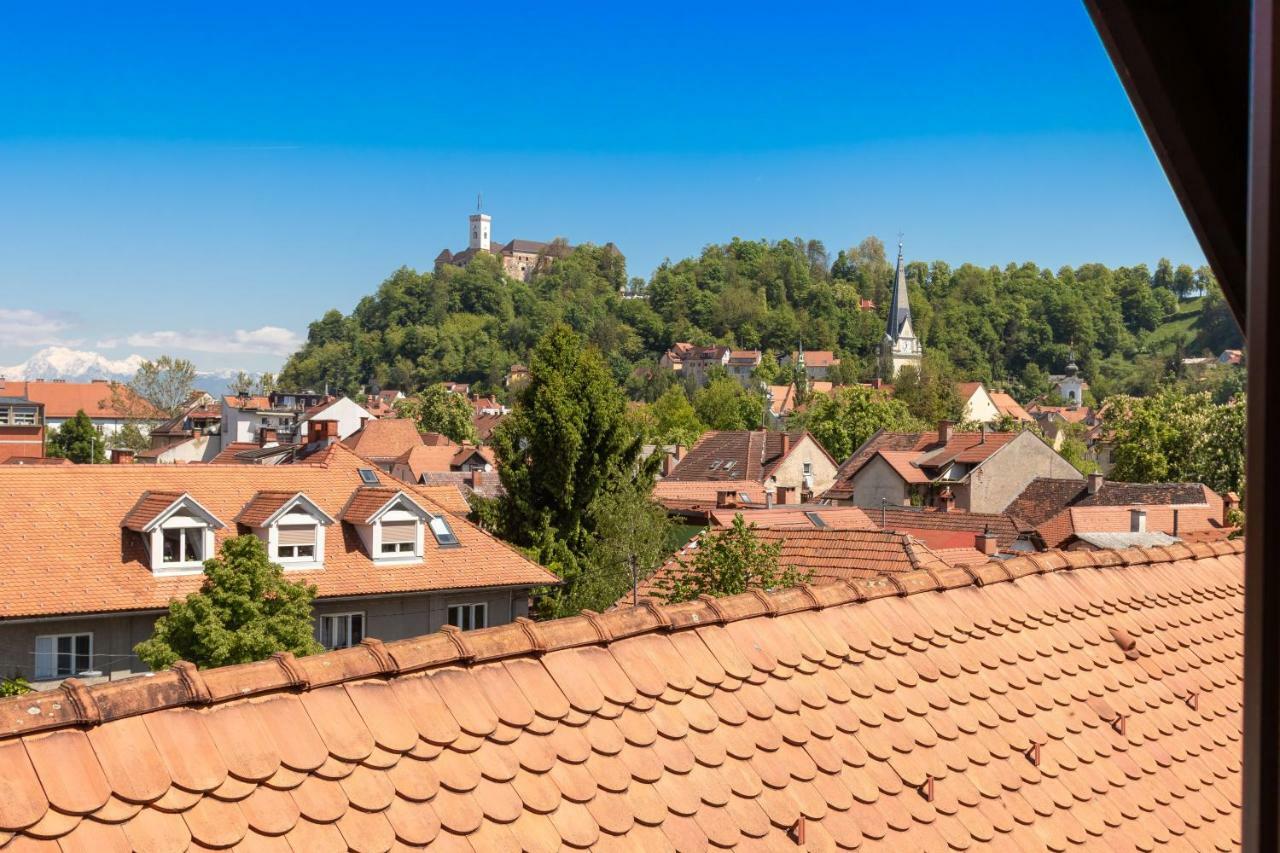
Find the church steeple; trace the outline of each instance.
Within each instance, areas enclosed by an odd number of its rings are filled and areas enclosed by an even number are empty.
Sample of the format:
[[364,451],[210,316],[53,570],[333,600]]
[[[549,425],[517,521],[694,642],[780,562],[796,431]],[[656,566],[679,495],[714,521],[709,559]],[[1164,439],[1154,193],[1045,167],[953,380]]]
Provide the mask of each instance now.
[[891,340],[897,340],[902,333],[904,324],[910,322],[911,316],[904,264],[903,245],[900,239],[895,275],[895,283],[886,325],[886,336]]

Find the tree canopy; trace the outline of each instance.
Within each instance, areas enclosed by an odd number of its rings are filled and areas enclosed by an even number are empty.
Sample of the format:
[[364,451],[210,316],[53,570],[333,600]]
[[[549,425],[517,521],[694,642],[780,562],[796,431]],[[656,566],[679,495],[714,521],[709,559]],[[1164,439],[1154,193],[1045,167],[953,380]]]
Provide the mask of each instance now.
[[472,408],[465,396],[447,390],[444,385],[438,383],[432,385],[416,396],[397,401],[394,407],[400,416],[414,419],[420,431],[441,433],[456,443],[478,443],[478,435],[474,424]]
[[64,458],[78,464],[102,463],[106,461],[105,439],[82,408],[76,415],[64,422],[60,428],[48,430],[46,440],[46,451],[49,456],[57,458]]
[[1152,396],[1141,398],[1123,396],[1112,399],[1107,424],[1112,434],[1112,478],[1119,480],[1137,482],[1200,482],[1221,493],[1228,491],[1243,492],[1244,455],[1245,399],[1243,395],[1223,403],[1215,403],[1209,391],[1189,392],[1174,386],[1165,386]]
[[218,557],[204,561],[204,580],[200,591],[170,602],[167,614],[156,621],[151,637],[135,646],[135,654],[154,671],[165,668],[182,659],[204,668],[263,660],[278,651],[288,651],[300,656],[323,651],[313,634],[312,604],[316,591],[315,586],[286,580],[282,568],[269,560],[265,545],[256,535],[245,535],[225,540]]
[[880,430],[912,432],[932,428],[912,415],[904,401],[889,396],[882,391],[863,386],[852,386],[840,389],[830,396],[817,395],[802,416],[796,420],[796,425],[803,425],[836,460],[844,460],[876,432]]
[[718,531],[703,533],[692,561],[655,584],[663,598],[670,603],[692,600],[701,595],[723,596],[741,593],[753,587],[765,589],[794,586],[809,581],[809,574],[790,566],[779,567],[781,542],[764,542],[758,535],[754,524],[748,525],[741,514],[736,514],[732,526]]
[[193,363],[187,360],[165,355],[151,361],[144,361],[128,383],[112,385],[112,407],[126,417],[142,420],[154,420],[157,413],[164,417],[176,415],[190,399],[194,389],[196,369]]

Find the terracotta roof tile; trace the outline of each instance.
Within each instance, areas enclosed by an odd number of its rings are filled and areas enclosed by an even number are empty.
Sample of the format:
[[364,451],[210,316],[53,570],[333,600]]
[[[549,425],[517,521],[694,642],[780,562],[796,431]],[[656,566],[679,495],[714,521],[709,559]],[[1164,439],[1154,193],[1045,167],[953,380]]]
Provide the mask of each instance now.
[[418,432],[416,422],[406,418],[382,418],[366,421],[361,429],[344,439],[342,443],[364,456],[379,461],[390,461],[402,456],[414,448],[422,445],[422,439]]
[[[337,443],[319,454],[315,465],[237,466],[216,465],[164,466],[135,465],[50,467],[0,466],[0,617],[165,608],[170,600],[199,589],[203,575],[156,576],[150,568],[140,529],[185,493],[227,525],[215,530],[216,545],[240,532],[233,520],[252,507],[244,519],[256,519],[283,494],[302,493],[329,517],[338,518],[362,486],[357,471],[373,465]],[[451,524],[462,545],[458,548],[426,548],[422,562],[378,567],[376,571],[355,528],[348,524],[332,524],[325,537],[324,568],[289,573],[316,585],[321,597],[476,587],[551,583],[554,576],[464,520],[469,507],[455,486],[415,486],[381,475],[396,486],[367,490],[380,493],[401,490],[429,513],[452,512]],[[67,547],[67,530],[75,530],[76,547]]]
[[[131,418],[162,420],[168,415],[156,409],[149,403],[135,396],[127,386],[111,382],[81,382],[0,380],[0,397],[21,397],[45,406],[45,418],[58,419],[72,418],[82,409],[90,418],[106,418],[110,419]],[[127,405],[122,409],[116,407],[117,394]]]
[[1234,849],[1239,845],[1243,572],[1240,541],[1014,559],[940,588],[943,573],[906,572],[898,585],[867,578],[832,585],[467,632],[465,649],[443,634],[385,644],[395,669],[360,647],[294,662],[324,686],[298,688],[271,662],[203,672],[209,695],[198,698],[176,673],[0,701],[0,825],[14,849],[196,849],[283,844],[294,850],[387,849],[397,844],[467,849],[593,847],[604,849],[793,849],[802,830],[806,848],[1064,850],[1073,845]]
[[939,432],[909,433],[879,431],[871,437],[840,465],[835,483],[824,496],[833,499],[846,499],[852,496],[854,475],[877,454],[911,454],[892,458],[902,464],[909,461],[915,463],[912,467],[932,481],[934,475],[930,471],[953,461],[969,464],[979,464],[1017,437],[1019,433],[975,432],[953,432],[950,441],[940,442]]
[[786,442],[790,442],[790,448],[795,448],[807,437],[821,452],[827,453],[812,436],[805,432],[785,433],[761,430],[734,430],[730,431],[710,431],[705,433],[671,473],[662,482],[681,482],[732,481],[762,484],[792,451],[783,449]]

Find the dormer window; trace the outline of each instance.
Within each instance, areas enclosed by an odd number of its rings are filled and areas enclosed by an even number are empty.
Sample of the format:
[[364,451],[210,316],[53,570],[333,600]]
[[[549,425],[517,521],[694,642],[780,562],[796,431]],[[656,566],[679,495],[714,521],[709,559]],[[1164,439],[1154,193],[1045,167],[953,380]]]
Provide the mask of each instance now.
[[405,492],[389,487],[364,487],[356,490],[341,516],[342,520],[351,524],[359,534],[367,550],[375,562],[397,563],[416,562],[422,559],[424,534],[432,516]]
[[237,523],[251,528],[255,534],[265,542],[271,559],[287,570],[323,568],[326,527],[335,521],[302,492],[263,491],[258,493],[236,519]]
[[158,574],[181,573],[193,573],[201,570],[203,561],[209,558],[214,550],[214,530],[226,526],[188,494],[172,492],[146,492],[122,522],[123,527],[140,533],[149,558],[152,571]]

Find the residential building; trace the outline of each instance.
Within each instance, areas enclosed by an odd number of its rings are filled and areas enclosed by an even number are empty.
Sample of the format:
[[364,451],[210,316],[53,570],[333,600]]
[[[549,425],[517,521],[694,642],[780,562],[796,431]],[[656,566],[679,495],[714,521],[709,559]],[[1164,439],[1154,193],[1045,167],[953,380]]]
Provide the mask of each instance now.
[[343,444],[373,462],[381,469],[389,473],[397,461],[416,448],[423,446],[423,440],[418,431],[416,421],[405,418],[381,418],[367,421],[361,429],[344,439]]
[[879,528],[909,534],[940,553],[945,549],[973,547],[977,537],[988,536],[994,539],[992,553],[1033,551],[1038,548],[1034,527],[1009,512],[997,513],[965,512],[945,504],[941,507],[917,507],[885,504],[877,508],[867,508],[866,515],[873,524]]
[[1004,392],[990,391],[988,395],[995,406],[1001,417],[1008,417],[1020,423],[1030,423],[1034,420],[1027,410],[1022,406],[1010,395]]
[[785,355],[779,361],[780,365],[787,367],[796,365],[803,369],[808,380],[831,380],[831,371],[840,365],[840,360],[832,351],[818,350],[805,350],[801,349]]
[[506,275],[512,278],[528,282],[536,272],[545,271],[554,260],[571,252],[574,248],[563,242],[548,242],[514,239],[504,244],[496,244],[492,239],[492,219],[490,215],[478,211],[469,216],[469,240],[467,248],[456,253],[443,249],[435,259],[435,269],[438,273],[445,266],[465,267],[480,253],[492,254],[498,258]]
[[1001,513],[1036,476],[1083,480],[1082,476],[1072,465],[1032,432],[958,432],[950,422],[942,421],[937,431],[922,433],[877,432],[841,465],[834,483],[822,496],[827,500],[867,507],[886,505],[930,505],[940,501],[953,508],[970,512]]
[[687,351],[681,362],[682,366],[681,371],[685,376],[692,377],[691,382],[697,387],[701,387],[706,384],[710,372],[717,368],[728,369],[728,364],[732,351],[727,347],[717,346],[697,347]]
[[298,418],[298,439],[300,443],[307,443],[310,438],[309,423],[314,420],[335,422],[337,430],[336,436],[340,440],[345,439],[362,429],[365,424],[378,419],[374,414],[348,397],[329,397],[305,410]]
[[886,322],[886,331],[881,342],[880,353],[880,376],[884,381],[892,382],[903,366],[911,366],[918,370],[922,366],[923,352],[922,344],[916,336],[911,316],[902,245],[900,241],[892,298]]
[[306,409],[284,404],[283,400],[275,401],[268,395],[224,395],[221,402],[221,435],[222,449],[226,450],[231,444],[258,445],[260,430],[269,430],[274,440],[292,444],[298,434],[298,418]]
[[659,366],[678,372],[682,372],[684,367],[684,361],[698,346],[688,342],[676,342],[659,359]]
[[1198,483],[1128,483],[1107,481],[1102,474],[1093,474],[1083,480],[1034,479],[1009,506],[1006,512],[1033,528],[1043,547],[1075,550],[1169,544],[1185,537],[1198,540],[1225,538],[1235,530],[1225,517],[1232,504],[1208,487]]
[[738,430],[734,431],[708,431],[662,482],[681,483],[716,481],[748,483],[776,490],[785,490],[805,501],[830,488],[839,465],[809,432],[775,432],[763,430]]
[[790,589],[365,644],[352,649],[210,670],[184,666],[147,678],[0,700],[0,752],[7,787],[0,822],[15,848],[90,850],[280,846],[306,851],[438,845],[478,850],[915,850],[1232,849],[1241,836],[1243,561],[1239,542],[1105,553],[1037,555],[965,568],[929,568]]
[[108,440],[127,425],[133,425],[146,435],[153,424],[167,419],[167,415],[136,395],[125,385],[104,380],[94,380],[90,382],[70,382],[62,380],[0,380],[0,397],[25,399],[43,406],[45,429],[56,429],[83,410],[101,434]]
[[35,460],[44,458],[45,422],[43,404],[21,397],[0,396],[0,463],[16,460]]
[[495,460],[493,449],[468,443],[460,444],[450,443],[429,445],[424,443],[411,448],[394,461],[391,467],[392,476],[410,482],[422,482],[422,474],[429,473],[462,472],[494,472]]
[[472,421],[477,433],[480,443],[487,444],[494,430],[498,425],[507,415],[504,413],[486,414],[482,413],[473,413]]
[[727,374],[745,388],[753,388],[759,384],[753,375],[762,362],[762,353],[757,350],[731,350],[728,359],[725,364]]
[[961,423],[988,424],[997,422],[1001,418],[1001,414],[990,394],[982,382],[966,382],[957,384],[957,394],[962,403]]
[[289,578],[316,585],[316,636],[329,646],[354,645],[365,635],[391,639],[431,632],[448,623],[452,606],[472,607],[471,624],[502,624],[526,613],[530,587],[556,581],[552,575],[464,520],[469,507],[455,488],[412,485],[391,478],[339,443],[324,449],[321,464],[261,466],[188,465],[0,466],[0,515],[0,655],[7,673],[42,683],[85,673],[115,678],[146,669],[132,653],[173,598],[199,590],[202,580],[201,561],[214,555],[227,537],[251,533],[260,537]]

